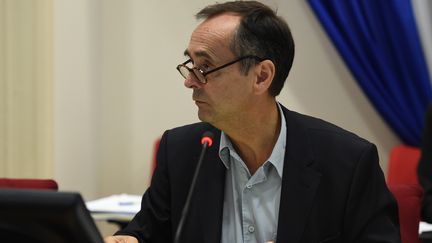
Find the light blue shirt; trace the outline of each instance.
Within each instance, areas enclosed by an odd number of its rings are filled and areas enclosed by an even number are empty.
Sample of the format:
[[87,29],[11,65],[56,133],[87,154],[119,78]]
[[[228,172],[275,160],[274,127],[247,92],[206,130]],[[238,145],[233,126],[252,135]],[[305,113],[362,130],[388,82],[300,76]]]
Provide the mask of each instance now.
[[222,232],[221,243],[264,243],[268,241],[276,241],[278,221],[281,187],[286,141],[286,122],[281,108],[278,103],[279,112],[281,119],[281,126],[279,136],[270,156],[264,164],[252,176],[244,162],[235,150],[228,136],[222,132],[221,135],[219,155],[227,170],[225,182],[225,193],[223,209]]

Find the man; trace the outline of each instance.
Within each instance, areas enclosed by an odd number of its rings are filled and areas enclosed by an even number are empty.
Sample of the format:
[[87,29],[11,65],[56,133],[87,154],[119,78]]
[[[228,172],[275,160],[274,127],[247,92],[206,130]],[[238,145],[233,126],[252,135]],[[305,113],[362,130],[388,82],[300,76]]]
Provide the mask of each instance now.
[[185,54],[189,60],[176,67],[185,79],[185,86],[193,90],[193,99],[198,108],[198,117],[203,122],[166,131],[162,137],[157,157],[157,165],[149,188],[143,197],[141,210],[124,230],[117,232],[117,236],[107,238],[105,242],[140,242],[161,243],[172,242],[178,225],[200,151],[200,137],[206,130],[214,134],[214,146],[210,147],[203,162],[181,237],[181,242],[224,243],[251,242],[257,243],[274,242],[282,243],[347,242],[400,242],[396,203],[387,188],[378,163],[377,151],[374,145],[329,123],[290,111],[276,102],[275,98],[280,92],[291,67],[294,55],[294,43],[289,29],[285,22],[266,6],[258,2],[244,1],[211,5],[200,11],[196,16],[204,20],[193,32]]

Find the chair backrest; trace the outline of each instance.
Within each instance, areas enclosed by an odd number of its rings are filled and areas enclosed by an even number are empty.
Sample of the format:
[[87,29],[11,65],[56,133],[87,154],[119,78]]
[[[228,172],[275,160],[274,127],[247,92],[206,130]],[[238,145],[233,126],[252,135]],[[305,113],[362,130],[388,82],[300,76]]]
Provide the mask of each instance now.
[[397,145],[391,150],[388,164],[387,183],[390,184],[414,184],[419,185],[417,173],[417,167],[420,156],[420,148],[403,145]]
[[26,189],[39,189],[54,190],[58,190],[58,186],[57,182],[51,179],[28,179],[6,178],[0,178],[0,188],[5,188]]
[[419,236],[420,211],[421,207],[421,201],[423,193],[422,188],[418,184],[406,185],[398,184],[388,185],[390,191],[392,192],[397,201],[398,205],[399,216],[400,228],[402,243],[421,243]]

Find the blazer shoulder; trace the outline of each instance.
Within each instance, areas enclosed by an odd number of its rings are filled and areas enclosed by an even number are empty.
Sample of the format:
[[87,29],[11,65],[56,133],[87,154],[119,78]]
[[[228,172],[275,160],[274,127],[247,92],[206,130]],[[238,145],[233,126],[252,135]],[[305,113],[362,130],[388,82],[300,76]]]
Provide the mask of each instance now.
[[201,136],[204,132],[209,131],[215,133],[213,132],[218,132],[218,129],[211,125],[211,124],[204,122],[197,122],[199,123],[195,123],[172,128],[166,131],[170,134],[178,136]]
[[191,144],[200,143],[201,138],[204,133],[208,131],[212,132],[214,136],[214,140],[215,144],[219,139],[220,135],[220,130],[208,123],[202,122],[190,124],[166,130],[161,139],[165,139],[168,144],[181,148],[185,146],[190,146]]
[[[310,137],[310,139],[317,139],[322,141],[343,140],[341,141],[356,143],[364,145],[370,145],[371,143],[367,140],[361,137],[354,133],[344,129],[334,124],[319,118],[313,117],[295,112],[289,110],[292,114],[292,119],[298,120],[295,122],[301,125],[306,132]],[[320,140],[324,138],[326,140]]]

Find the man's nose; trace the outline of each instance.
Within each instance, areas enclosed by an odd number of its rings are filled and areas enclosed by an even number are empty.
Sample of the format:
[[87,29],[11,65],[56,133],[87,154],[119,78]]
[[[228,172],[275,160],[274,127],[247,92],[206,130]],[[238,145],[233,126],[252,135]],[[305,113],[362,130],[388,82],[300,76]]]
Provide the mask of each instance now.
[[195,77],[192,76],[194,75],[189,75],[184,81],[184,86],[188,88],[195,89],[201,88],[202,84],[202,83],[198,81]]

